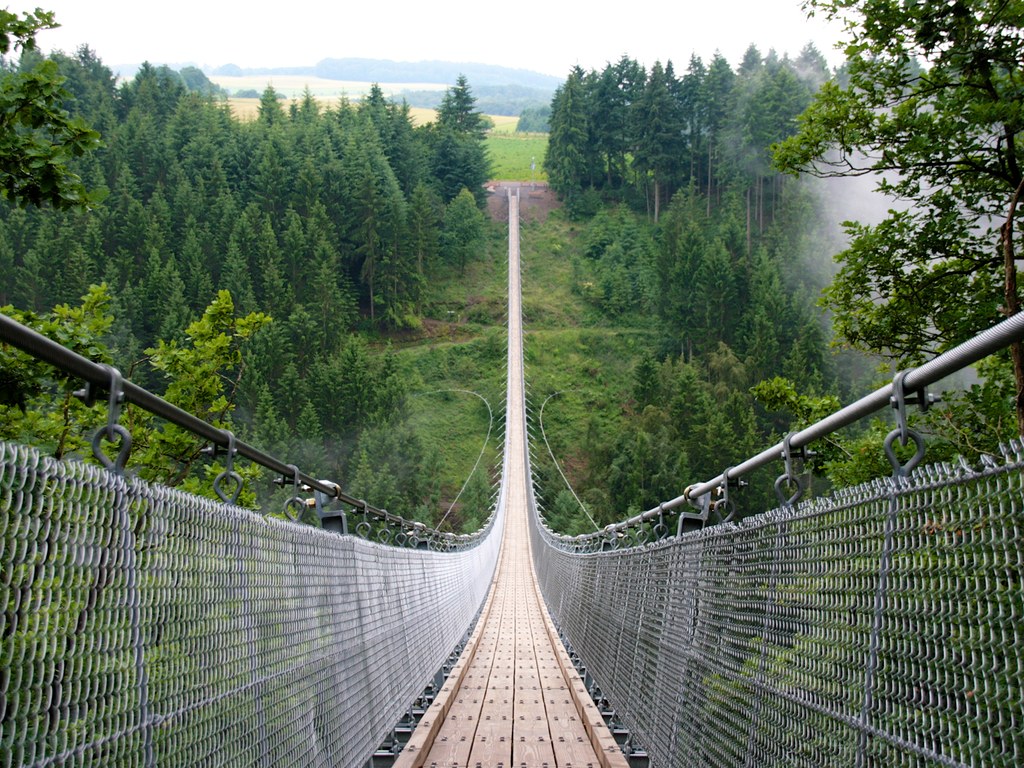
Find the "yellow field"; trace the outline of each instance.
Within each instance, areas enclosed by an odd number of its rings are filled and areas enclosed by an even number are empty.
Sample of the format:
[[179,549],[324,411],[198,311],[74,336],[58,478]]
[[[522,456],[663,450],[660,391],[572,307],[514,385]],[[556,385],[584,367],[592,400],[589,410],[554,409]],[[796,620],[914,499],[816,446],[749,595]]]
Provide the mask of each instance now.
[[490,119],[494,121],[494,127],[491,133],[514,133],[519,119],[517,116],[491,115]]
[[[334,108],[342,97],[357,103],[369,90],[372,84],[367,82],[345,81],[297,75],[265,75],[240,77],[213,75],[209,79],[232,94],[240,90],[254,90],[262,94],[268,84],[273,86],[276,92],[286,97],[283,106],[287,107],[292,100],[300,99],[308,89],[324,108]],[[378,83],[385,97],[398,97],[403,90],[428,90],[445,91],[450,85],[435,83]],[[259,99],[230,97],[228,101],[234,115],[241,120],[253,120],[258,113]],[[490,115],[494,125],[493,133],[514,133],[519,117]],[[412,107],[410,113],[413,123],[418,126],[435,120],[436,112],[431,109]]]
[[[233,97],[228,99],[228,103],[235,117],[244,121],[255,119],[258,114],[260,100],[256,98],[237,98]],[[434,121],[436,114],[435,110],[424,108],[411,107],[410,116],[414,125],[421,125]],[[339,97],[329,97],[317,96],[317,101],[325,108],[335,108],[339,101]],[[282,102],[282,106],[287,109],[293,99]],[[518,118],[500,118],[493,118],[500,120],[505,119],[518,120]]]
[[[356,100],[368,91],[372,84],[365,82],[335,80],[302,75],[262,75],[237,77],[214,75],[208,79],[231,93],[241,90],[255,90],[261,94],[268,84],[273,85],[276,91],[290,99],[301,97],[307,87],[313,95],[319,98],[329,98],[336,99],[343,95]],[[385,96],[397,95],[403,90],[444,90],[450,85],[433,83],[378,83]]]

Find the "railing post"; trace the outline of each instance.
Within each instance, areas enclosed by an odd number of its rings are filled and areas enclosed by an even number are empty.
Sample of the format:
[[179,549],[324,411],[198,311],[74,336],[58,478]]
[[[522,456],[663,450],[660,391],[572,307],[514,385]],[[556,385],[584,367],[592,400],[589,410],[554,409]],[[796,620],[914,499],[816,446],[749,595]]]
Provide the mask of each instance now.
[[130,634],[134,655],[136,686],[139,704],[139,723],[143,738],[143,753],[144,765],[148,768],[156,768],[152,739],[148,695],[148,678],[145,662],[145,646],[141,624],[141,596],[138,583],[138,569],[136,559],[138,552],[137,539],[129,511],[128,484],[121,476],[111,474],[111,478],[116,483],[115,500],[125,556],[127,602],[130,613]]
[[863,698],[859,722],[859,732],[855,766],[859,767],[866,765],[866,754],[875,680],[877,674],[881,632],[883,627],[888,585],[888,577],[891,565],[898,508],[898,493],[899,479],[894,479],[890,492],[890,505],[884,528],[883,545],[879,565],[872,626],[865,671]]

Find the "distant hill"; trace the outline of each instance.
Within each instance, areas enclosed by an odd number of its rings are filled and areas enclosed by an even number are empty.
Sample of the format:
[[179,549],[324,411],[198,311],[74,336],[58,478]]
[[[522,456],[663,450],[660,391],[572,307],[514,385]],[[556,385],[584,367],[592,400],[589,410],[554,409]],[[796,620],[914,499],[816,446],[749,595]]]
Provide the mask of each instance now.
[[207,74],[231,76],[272,75],[306,75],[329,79],[365,82],[396,83],[454,83],[459,74],[464,74],[475,91],[486,86],[515,86],[542,91],[550,94],[562,83],[560,78],[527,70],[485,64],[436,61],[404,62],[359,58],[323,59],[312,67],[244,68],[229,64],[210,70]]

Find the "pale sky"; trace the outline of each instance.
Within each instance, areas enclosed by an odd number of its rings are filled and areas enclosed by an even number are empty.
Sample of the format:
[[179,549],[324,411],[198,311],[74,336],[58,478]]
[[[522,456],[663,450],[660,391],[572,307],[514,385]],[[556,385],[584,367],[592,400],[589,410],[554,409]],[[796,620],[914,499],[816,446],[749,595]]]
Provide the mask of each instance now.
[[821,19],[808,20],[800,7],[801,0],[703,0],[699,2],[615,3],[616,12],[598,10],[598,3],[573,0],[473,0],[390,0],[335,2],[320,0],[233,0],[36,0],[7,4],[15,13],[39,7],[53,11],[62,28],[38,35],[42,50],[60,49],[70,53],[86,42],[108,66],[149,62],[214,67],[229,63],[245,67],[310,66],[325,58],[363,57],[407,61],[436,60],[493,64],[538,71],[564,79],[573,65],[598,69],[626,54],[646,65],[671,59],[680,75],[694,52],[707,61],[718,49],[735,68],[750,42],[764,54],[770,49],[795,57],[807,42],[813,42],[833,66],[842,60],[834,48],[840,30]]

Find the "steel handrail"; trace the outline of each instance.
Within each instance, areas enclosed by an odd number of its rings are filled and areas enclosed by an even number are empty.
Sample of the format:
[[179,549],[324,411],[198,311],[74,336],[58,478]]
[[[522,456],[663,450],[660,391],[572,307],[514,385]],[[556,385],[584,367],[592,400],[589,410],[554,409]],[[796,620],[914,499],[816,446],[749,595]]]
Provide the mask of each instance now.
[[[124,399],[225,449],[233,441],[236,454],[241,455],[285,478],[296,477],[293,466],[246,443],[233,437],[229,431],[218,428],[126,379],[122,383]],[[0,314],[0,340],[91,384],[97,390],[108,391],[111,385],[110,369],[67,348],[6,315]],[[334,483],[315,478],[300,471],[297,476],[302,484],[360,510],[394,522],[405,520],[345,493]]]
[[[917,392],[949,375],[977,362],[1015,342],[1024,341],[1024,313],[1018,313],[916,368],[908,369],[904,381],[905,392]],[[888,406],[893,393],[893,384],[889,383],[864,397],[790,436],[790,449],[799,449]],[[727,482],[784,457],[784,443],[780,442],[703,483],[692,485],[681,495],[639,515],[636,519],[674,508],[704,496]]]

